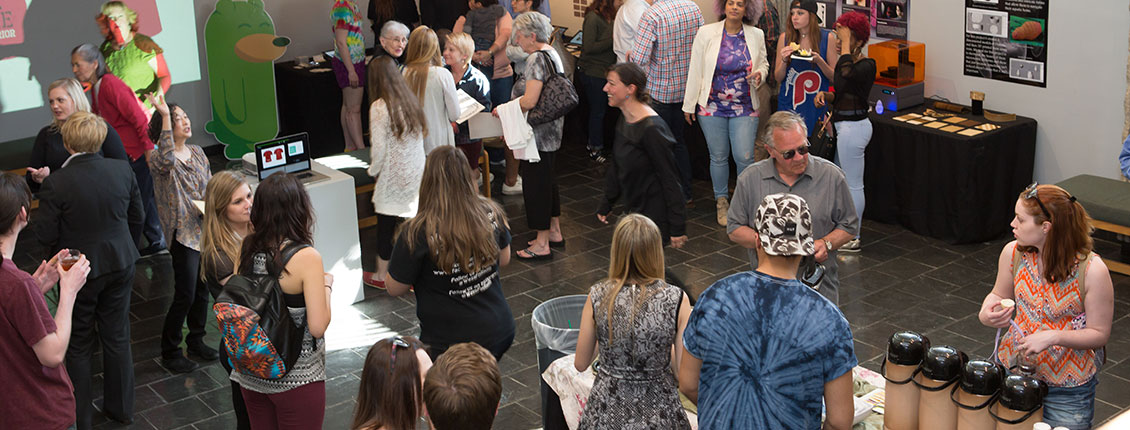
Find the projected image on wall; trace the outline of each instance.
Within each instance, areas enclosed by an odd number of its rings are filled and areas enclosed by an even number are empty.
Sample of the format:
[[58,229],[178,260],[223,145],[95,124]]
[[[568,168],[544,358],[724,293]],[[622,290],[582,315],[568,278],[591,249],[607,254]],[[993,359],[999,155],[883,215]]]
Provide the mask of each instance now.
[[[111,38],[118,43],[110,44],[123,73],[132,75],[142,88],[168,90],[175,95],[176,89],[168,86],[199,80],[201,75],[193,2],[181,0],[123,0],[125,8],[112,8],[103,15],[104,0],[0,0],[0,120],[7,114],[33,109],[43,109],[43,117],[47,119],[45,86],[56,79],[73,76],[70,64],[70,50],[84,42],[102,46]],[[101,23],[95,18],[104,15]],[[148,55],[159,51],[160,55]],[[3,137],[12,138],[5,132]]]

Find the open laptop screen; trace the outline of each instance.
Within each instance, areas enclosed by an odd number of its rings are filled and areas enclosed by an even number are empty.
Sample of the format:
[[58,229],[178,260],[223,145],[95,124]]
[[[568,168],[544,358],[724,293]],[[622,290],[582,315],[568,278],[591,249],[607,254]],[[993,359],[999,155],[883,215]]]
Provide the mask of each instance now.
[[307,146],[309,140],[307,132],[283,137],[255,144],[255,149],[257,164],[257,175],[260,181],[273,174],[280,172],[294,173],[307,171],[311,170],[310,154]]

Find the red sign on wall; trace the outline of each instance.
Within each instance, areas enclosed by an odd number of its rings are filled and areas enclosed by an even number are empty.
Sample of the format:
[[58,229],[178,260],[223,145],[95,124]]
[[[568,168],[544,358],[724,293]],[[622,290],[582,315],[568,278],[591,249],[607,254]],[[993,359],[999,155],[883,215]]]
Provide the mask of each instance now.
[[22,44],[24,41],[24,36],[23,23],[26,12],[26,4],[25,0],[0,0],[0,45],[11,45]]

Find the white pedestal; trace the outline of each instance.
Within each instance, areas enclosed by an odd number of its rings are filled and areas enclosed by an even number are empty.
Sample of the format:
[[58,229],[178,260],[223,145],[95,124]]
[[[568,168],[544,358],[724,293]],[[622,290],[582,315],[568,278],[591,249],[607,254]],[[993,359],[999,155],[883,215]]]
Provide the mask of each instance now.
[[[339,315],[339,309],[343,312],[351,305],[363,299],[361,252],[358,229],[355,184],[351,176],[312,161],[312,170],[329,177],[329,179],[305,185],[314,210],[315,222],[313,236],[313,245],[321,255],[325,271],[331,273],[334,277],[331,307],[334,316]],[[244,176],[253,189],[258,185],[258,180],[252,176]]]

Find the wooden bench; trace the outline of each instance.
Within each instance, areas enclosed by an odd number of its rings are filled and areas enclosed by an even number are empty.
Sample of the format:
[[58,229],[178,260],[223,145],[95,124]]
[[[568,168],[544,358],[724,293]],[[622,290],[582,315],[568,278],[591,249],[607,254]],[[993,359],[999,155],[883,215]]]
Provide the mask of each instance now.
[[[347,174],[354,178],[357,199],[358,227],[362,229],[376,225],[377,219],[372,203],[372,194],[375,184],[374,178],[368,174],[368,169],[371,155],[367,149],[363,149],[317,158],[316,161],[329,167]],[[485,150],[481,152],[479,161],[481,172],[484,178],[488,177],[489,163],[489,158]],[[490,182],[484,180],[483,189],[484,195],[489,198],[491,191]]]
[[[1130,236],[1130,183],[1091,175],[1079,175],[1060,182],[1056,184],[1066,190],[1080,202],[1091,217],[1093,225],[1096,229],[1126,236]],[[1104,262],[1110,270],[1121,274],[1130,275],[1130,264],[1125,263],[1114,259],[1104,258]]]

